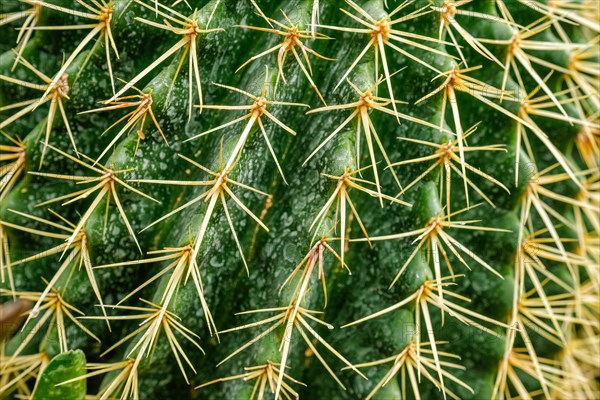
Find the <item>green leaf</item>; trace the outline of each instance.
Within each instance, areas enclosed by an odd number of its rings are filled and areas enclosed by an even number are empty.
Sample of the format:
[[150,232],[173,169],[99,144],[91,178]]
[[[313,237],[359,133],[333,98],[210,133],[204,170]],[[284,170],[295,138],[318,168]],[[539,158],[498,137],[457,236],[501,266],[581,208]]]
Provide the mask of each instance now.
[[61,383],[85,374],[86,370],[86,359],[84,354],[80,349],[59,354],[52,359],[44,371],[33,395],[33,400],[71,400],[84,399],[86,394],[86,380],[84,379],[58,386]]

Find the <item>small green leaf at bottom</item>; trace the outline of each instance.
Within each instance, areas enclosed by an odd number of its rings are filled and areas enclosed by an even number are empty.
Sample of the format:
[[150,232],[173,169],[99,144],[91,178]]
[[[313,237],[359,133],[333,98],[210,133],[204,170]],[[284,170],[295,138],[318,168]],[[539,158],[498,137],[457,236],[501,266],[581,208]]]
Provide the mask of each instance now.
[[86,359],[84,354],[80,349],[59,354],[54,357],[43,372],[37,387],[31,399],[36,400],[84,400],[86,393],[86,379],[78,380],[64,385],[56,386],[61,383],[86,374]]

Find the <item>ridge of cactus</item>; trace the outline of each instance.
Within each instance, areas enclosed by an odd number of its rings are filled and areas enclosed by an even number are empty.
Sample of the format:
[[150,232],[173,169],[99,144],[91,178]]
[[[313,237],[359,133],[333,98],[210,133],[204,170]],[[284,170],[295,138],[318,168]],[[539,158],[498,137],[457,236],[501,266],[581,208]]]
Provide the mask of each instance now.
[[318,399],[594,399],[600,397],[600,122],[600,9],[594,0],[73,0],[6,0],[0,9],[0,399],[149,399],[153,398]]

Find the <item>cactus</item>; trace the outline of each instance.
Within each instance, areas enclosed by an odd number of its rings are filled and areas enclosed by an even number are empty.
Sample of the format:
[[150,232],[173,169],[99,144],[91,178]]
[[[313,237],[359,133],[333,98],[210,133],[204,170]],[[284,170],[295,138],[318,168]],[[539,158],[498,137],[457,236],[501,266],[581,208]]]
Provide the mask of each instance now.
[[205,398],[363,398],[592,399],[600,396],[599,156],[599,9],[593,0],[364,0],[209,0],[11,0],[2,2],[0,55],[0,279],[2,338],[0,377],[0,398]]

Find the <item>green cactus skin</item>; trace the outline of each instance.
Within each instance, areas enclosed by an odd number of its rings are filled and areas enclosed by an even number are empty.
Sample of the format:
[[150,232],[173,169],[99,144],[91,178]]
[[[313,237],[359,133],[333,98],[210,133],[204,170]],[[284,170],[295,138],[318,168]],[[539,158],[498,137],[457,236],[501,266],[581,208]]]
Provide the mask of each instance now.
[[331,398],[592,399],[600,396],[599,239],[599,10],[593,0],[419,0],[403,3],[392,0],[290,0],[111,0],[8,0],[0,8],[0,231],[1,303],[20,297],[34,304],[22,329],[1,347],[0,398],[208,398]]

